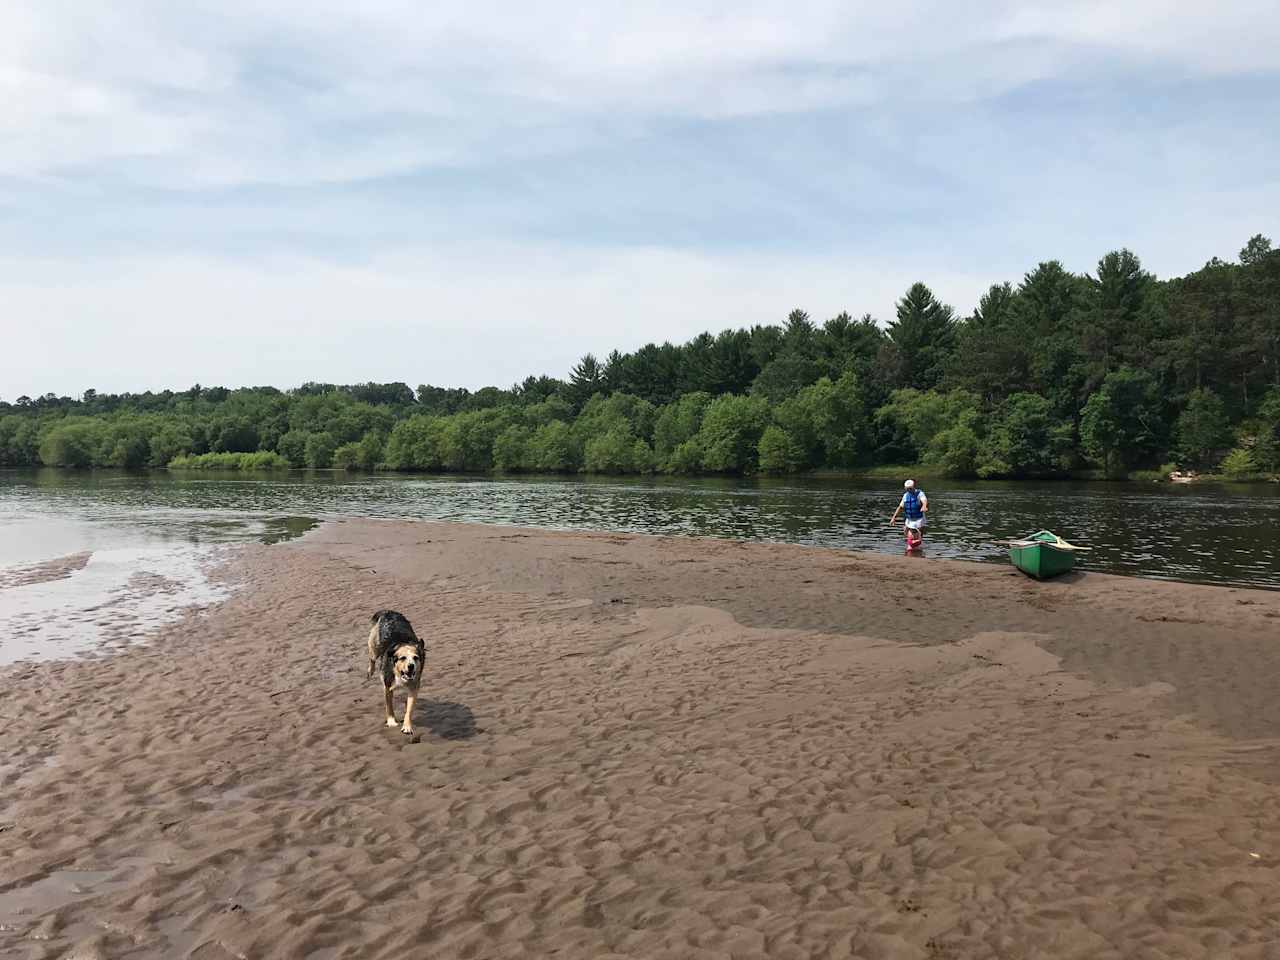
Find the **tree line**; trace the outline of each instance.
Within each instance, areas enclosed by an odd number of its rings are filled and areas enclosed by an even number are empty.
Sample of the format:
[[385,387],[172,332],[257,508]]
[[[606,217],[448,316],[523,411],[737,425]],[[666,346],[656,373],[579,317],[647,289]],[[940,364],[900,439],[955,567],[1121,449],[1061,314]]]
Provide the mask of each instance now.
[[247,468],[295,467],[443,471],[754,474],[914,464],[952,477],[1052,477],[1090,470],[1110,476],[1180,467],[1245,477],[1280,473],[1280,252],[1259,234],[1230,262],[1214,259],[1189,276],[1160,281],[1127,249],[1106,254],[1092,274],[1072,274],[1056,261],[1041,262],[1018,282],[992,285],[969,316],[960,316],[921,282],[906,290],[888,324],[843,313],[819,324],[797,309],[783,323],[702,333],[683,344],[648,344],[633,352],[583,357],[566,379],[534,375],[509,388],[462,389],[400,383],[306,384],[294,389],[194,387],[184,391],[28,397],[0,403],[0,466]]

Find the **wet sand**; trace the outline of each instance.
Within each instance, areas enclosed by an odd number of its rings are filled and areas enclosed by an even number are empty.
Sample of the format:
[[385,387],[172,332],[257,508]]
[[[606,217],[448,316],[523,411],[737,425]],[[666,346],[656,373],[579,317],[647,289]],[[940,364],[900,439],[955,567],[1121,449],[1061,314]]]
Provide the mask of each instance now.
[[[738,542],[574,534],[448,524],[351,521],[330,524],[289,545],[243,547],[223,573],[241,584],[230,600],[164,628],[147,643],[95,661],[17,665],[0,674],[0,955],[26,957],[768,957],[1003,958],[1280,957],[1280,594],[1088,575],[1037,585],[1006,568]],[[428,667],[413,740],[382,726],[379,689],[364,678],[363,637],[370,611],[386,605],[405,611],[428,641]]]
[[29,565],[0,570],[0,589],[50,582],[68,578],[86,566],[93,553],[85,551]]

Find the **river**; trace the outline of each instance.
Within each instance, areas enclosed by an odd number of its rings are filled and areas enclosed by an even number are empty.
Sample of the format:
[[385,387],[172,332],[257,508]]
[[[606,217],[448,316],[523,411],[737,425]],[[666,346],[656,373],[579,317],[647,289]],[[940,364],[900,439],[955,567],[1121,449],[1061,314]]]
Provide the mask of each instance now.
[[[192,605],[218,600],[223,592],[203,572],[220,549],[236,542],[281,540],[299,534],[323,519],[344,516],[467,521],[543,527],[781,541],[874,552],[901,553],[901,534],[886,525],[900,495],[900,485],[891,481],[841,479],[511,478],[294,473],[263,478],[228,475],[45,471],[0,471],[0,661],[59,656],[129,636]],[[922,483],[931,504],[926,556],[1007,563],[1000,541],[1046,527],[1091,549],[1079,563],[1084,571],[1280,589],[1280,486],[1264,485],[1198,485],[934,481]],[[24,573],[47,561],[88,553],[88,562],[62,579],[25,582]],[[59,630],[30,626],[53,617]]]

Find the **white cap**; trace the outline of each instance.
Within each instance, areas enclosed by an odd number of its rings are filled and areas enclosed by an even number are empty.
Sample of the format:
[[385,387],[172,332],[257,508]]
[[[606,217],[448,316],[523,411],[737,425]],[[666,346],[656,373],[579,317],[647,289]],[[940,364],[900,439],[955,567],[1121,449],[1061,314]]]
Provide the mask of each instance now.
[[915,485],[915,481],[911,479],[905,480],[904,487],[907,489],[912,489]]

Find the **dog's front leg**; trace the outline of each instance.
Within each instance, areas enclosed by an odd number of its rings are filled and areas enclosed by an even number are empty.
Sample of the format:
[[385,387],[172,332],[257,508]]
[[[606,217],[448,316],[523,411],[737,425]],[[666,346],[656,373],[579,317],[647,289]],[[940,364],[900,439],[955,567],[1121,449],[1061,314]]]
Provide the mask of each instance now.
[[407,693],[406,706],[404,716],[403,724],[401,728],[403,733],[408,735],[413,733],[412,718],[416,696],[416,690],[410,689]]
[[384,687],[385,699],[385,725],[389,727],[393,727],[397,725],[397,721],[394,715],[393,704],[393,689],[390,687]]

